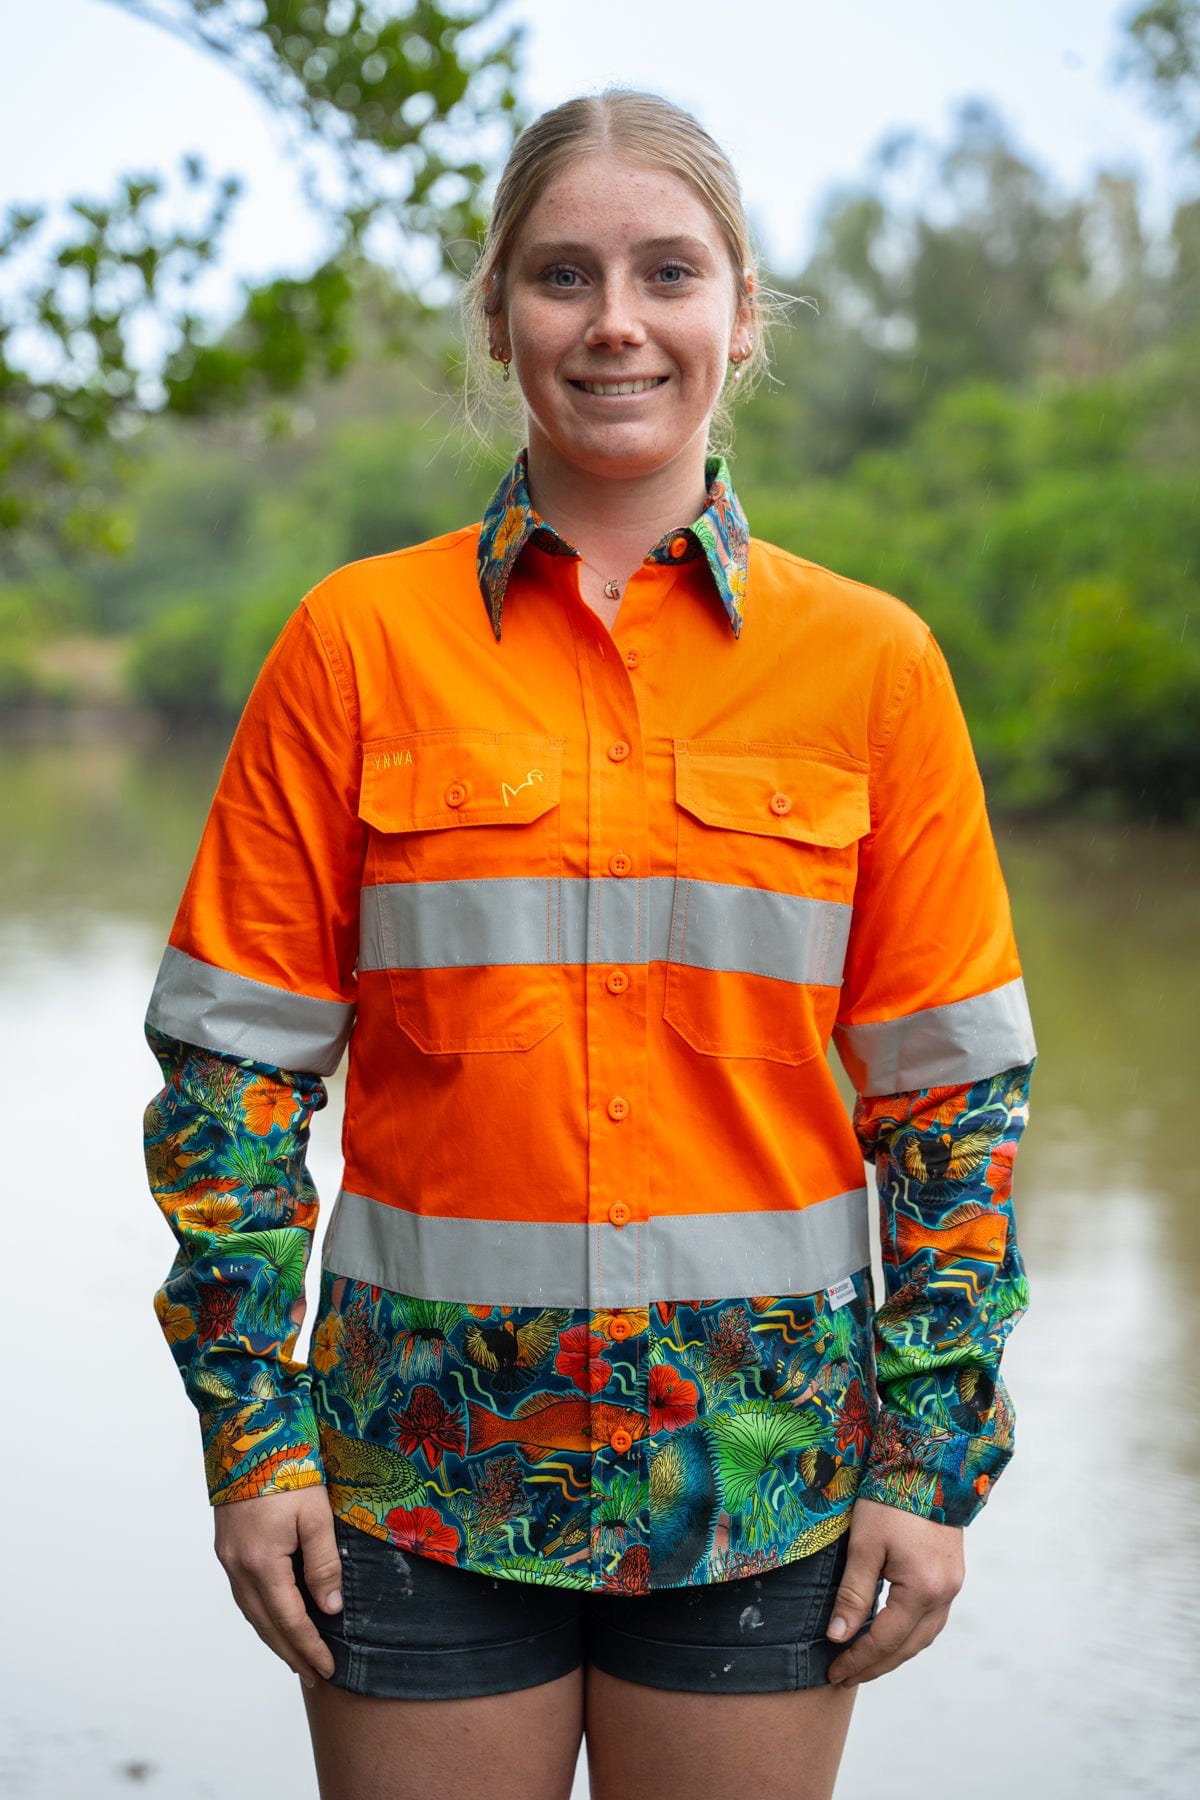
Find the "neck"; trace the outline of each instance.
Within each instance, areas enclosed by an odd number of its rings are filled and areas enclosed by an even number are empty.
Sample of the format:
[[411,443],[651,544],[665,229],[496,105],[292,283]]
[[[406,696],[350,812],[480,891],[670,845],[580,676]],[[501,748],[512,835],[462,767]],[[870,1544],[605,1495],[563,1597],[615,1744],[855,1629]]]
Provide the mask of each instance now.
[[620,578],[621,584],[666,532],[697,520],[707,505],[703,451],[645,476],[609,479],[561,463],[553,454],[546,455],[532,436],[528,453],[528,481],[530,497],[537,511],[562,537],[608,577]]

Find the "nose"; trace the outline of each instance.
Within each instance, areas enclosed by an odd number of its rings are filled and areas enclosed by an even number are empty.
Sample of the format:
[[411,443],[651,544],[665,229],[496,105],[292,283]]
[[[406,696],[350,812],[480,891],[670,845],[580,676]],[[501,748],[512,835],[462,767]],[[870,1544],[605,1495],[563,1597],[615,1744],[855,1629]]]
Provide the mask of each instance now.
[[630,281],[615,276],[597,285],[595,303],[585,331],[585,342],[589,348],[615,348],[627,345],[640,345],[646,341],[646,331],[637,302],[637,287]]

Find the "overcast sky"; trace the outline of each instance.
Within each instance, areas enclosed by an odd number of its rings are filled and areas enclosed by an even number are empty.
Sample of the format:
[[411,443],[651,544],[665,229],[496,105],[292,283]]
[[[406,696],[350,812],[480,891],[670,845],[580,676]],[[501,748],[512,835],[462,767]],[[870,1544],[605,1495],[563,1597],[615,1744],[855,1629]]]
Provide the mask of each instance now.
[[[528,28],[522,87],[528,104],[538,110],[572,93],[615,82],[658,90],[693,110],[733,155],[764,250],[778,269],[796,268],[805,258],[822,198],[833,184],[854,179],[884,132],[904,126],[944,136],[959,101],[988,96],[1010,122],[1017,140],[1069,190],[1100,166],[1139,169],[1162,210],[1171,196],[1176,167],[1167,130],[1149,117],[1134,88],[1116,84],[1113,69],[1133,0],[607,0],[510,0],[509,14]],[[214,168],[239,172],[248,185],[228,246],[228,272],[259,276],[305,265],[320,242],[284,156],[282,132],[267,108],[228,70],[105,0],[0,0],[6,51],[0,67],[0,203],[105,193],[119,171],[172,168],[184,152],[199,149]]]

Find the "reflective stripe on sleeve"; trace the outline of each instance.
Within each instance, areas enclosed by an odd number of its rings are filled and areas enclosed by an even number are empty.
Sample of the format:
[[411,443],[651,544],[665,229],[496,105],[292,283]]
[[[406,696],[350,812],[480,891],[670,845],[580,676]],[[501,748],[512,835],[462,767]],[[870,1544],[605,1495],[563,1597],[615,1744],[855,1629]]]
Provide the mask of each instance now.
[[466,1304],[587,1308],[645,1306],[656,1300],[680,1301],[724,1294],[807,1294],[829,1286],[870,1262],[865,1187],[796,1210],[660,1216],[641,1223],[583,1225],[417,1215],[346,1190],[339,1195],[325,1241],[323,1263],[326,1270],[393,1291],[431,1299],[453,1298]]
[[1036,1049],[1023,980],[1018,979],[975,997],[890,1020],[835,1028],[834,1038],[845,1066],[859,1094],[886,1095],[937,1085],[955,1085],[980,1079],[1033,1060]]
[[205,963],[169,945],[163,955],[148,1009],[147,1025],[175,1038],[226,1055],[296,1071],[327,1075],[337,1067],[350,1034],[355,1006],[290,992]]
[[420,883],[379,884],[362,890],[359,968],[366,970],[512,965],[676,962],[705,969],[761,975],[789,982],[836,986],[840,981],[850,927],[850,905],[734,885],[661,877],[642,880],[512,877]]

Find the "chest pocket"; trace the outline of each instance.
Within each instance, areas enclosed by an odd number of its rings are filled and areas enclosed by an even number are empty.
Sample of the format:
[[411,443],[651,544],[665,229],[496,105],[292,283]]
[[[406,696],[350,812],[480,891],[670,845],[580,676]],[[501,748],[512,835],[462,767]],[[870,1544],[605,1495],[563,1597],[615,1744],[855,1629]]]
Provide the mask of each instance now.
[[360,931],[360,971],[387,971],[397,1024],[428,1054],[529,1049],[562,1021],[563,985],[559,939],[562,860],[560,818],[563,741],[540,736],[465,729],[417,733],[369,742],[365,747],[358,814],[370,829]]
[[693,1049],[712,1056],[757,1057],[795,1065],[823,1052],[833,1023],[848,938],[860,840],[871,830],[867,769],[797,748],[676,740],[677,869],[664,1000],[664,1018]]

